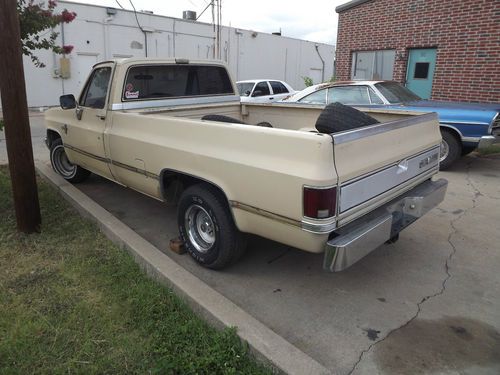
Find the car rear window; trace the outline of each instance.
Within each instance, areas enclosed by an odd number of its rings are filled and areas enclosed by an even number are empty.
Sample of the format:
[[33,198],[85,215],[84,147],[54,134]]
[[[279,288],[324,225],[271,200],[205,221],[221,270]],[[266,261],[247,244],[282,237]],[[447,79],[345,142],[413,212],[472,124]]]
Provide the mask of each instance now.
[[202,96],[222,95],[235,94],[231,82],[231,81],[225,68],[219,66],[201,65],[149,65],[145,66],[132,66],[128,71],[123,90],[122,99],[126,101],[134,100],[155,99]]
[[389,103],[394,104],[402,103],[421,100],[421,98],[405,87],[398,83],[394,82],[383,82],[375,84],[375,86],[386,99]]

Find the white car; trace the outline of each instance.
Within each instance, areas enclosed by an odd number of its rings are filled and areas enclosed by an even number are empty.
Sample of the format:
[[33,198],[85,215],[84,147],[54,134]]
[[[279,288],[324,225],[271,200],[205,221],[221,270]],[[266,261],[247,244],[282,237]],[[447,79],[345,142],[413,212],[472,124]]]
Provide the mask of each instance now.
[[241,102],[266,103],[279,101],[295,93],[295,90],[287,83],[279,80],[261,79],[252,80],[238,81],[237,86],[241,98]]

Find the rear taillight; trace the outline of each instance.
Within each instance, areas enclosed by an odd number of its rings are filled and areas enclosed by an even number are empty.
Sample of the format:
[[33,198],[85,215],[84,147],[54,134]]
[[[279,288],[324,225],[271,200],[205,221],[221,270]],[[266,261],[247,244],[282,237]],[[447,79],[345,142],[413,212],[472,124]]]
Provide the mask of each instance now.
[[334,216],[336,212],[336,187],[324,188],[304,187],[303,192],[303,206],[304,216],[316,219],[322,219]]

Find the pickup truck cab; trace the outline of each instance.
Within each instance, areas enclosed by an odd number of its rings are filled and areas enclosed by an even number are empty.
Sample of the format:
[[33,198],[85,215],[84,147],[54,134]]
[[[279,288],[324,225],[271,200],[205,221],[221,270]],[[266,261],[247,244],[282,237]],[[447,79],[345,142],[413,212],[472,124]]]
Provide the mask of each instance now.
[[245,233],[254,234],[313,253],[325,252],[324,268],[331,271],[342,271],[388,240],[397,238],[399,232],[443,200],[447,184],[445,180],[431,180],[437,172],[441,139],[436,115],[366,109],[367,113],[379,122],[373,125],[331,134],[318,132],[314,125],[324,112],[321,106],[294,104],[241,104],[234,83],[222,63],[183,60],[121,59],[95,64],[77,100],[71,95],[61,96],[61,108],[53,108],[44,113],[52,167],[65,179],[74,183],[82,181],[92,172],[159,200],[177,204],[179,232],[186,248],[196,261],[209,268],[221,268],[235,261],[245,249]]

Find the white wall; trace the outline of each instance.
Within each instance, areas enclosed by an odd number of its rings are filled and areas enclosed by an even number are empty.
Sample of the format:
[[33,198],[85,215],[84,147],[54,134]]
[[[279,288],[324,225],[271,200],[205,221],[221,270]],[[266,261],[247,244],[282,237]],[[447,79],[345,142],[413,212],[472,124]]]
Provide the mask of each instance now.
[[[58,43],[62,44],[62,39],[64,35],[64,44],[74,46],[72,53],[68,56],[71,61],[71,77],[67,79],[58,78],[57,73],[59,66],[59,57],[48,51],[38,51],[37,56],[46,64],[46,68],[37,68],[25,57],[24,64],[29,107],[35,107],[57,105],[59,96],[68,93],[78,94],[92,65],[99,61],[119,57],[144,57],[146,53],[145,35],[139,30],[133,12],[120,10],[113,17],[108,15],[105,7],[59,1],[58,8],[76,12],[77,16],[72,23],[64,25],[64,30],[59,27],[56,31],[60,32]],[[321,61],[315,49],[316,43],[269,34],[227,27],[223,27],[221,34],[221,58],[228,66],[235,80],[262,78],[269,78],[285,80],[297,90],[304,88],[302,76],[311,76],[317,84],[321,79]],[[162,16],[139,13],[138,18],[142,27],[152,31],[147,33],[147,55],[151,57],[179,57],[195,59],[213,59],[214,47],[213,25]],[[334,46],[318,43],[319,52],[325,61],[324,79],[328,81],[333,74],[334,56]]]

